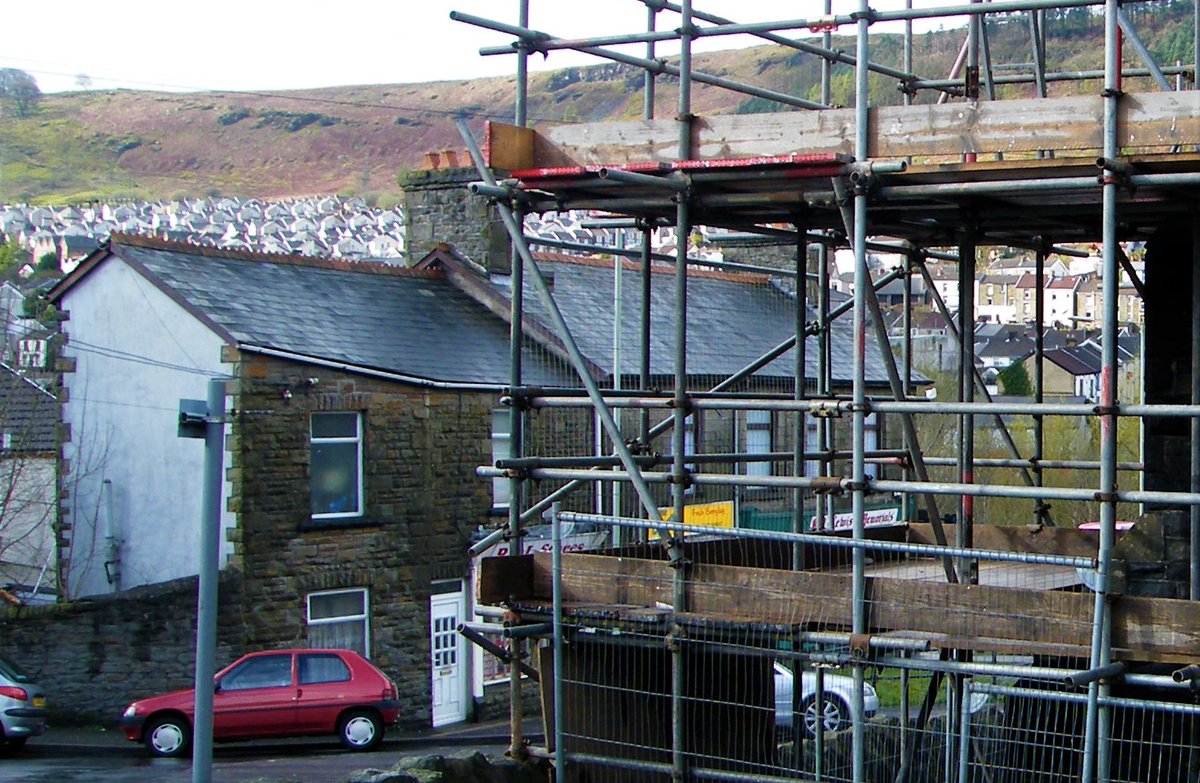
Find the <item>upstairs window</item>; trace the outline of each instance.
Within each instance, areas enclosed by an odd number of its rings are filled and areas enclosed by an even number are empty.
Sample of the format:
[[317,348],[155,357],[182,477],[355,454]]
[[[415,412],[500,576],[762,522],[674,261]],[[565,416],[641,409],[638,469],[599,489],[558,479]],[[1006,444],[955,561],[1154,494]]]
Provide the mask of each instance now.
[[335,519],[357,517],[363,514],[363,483],[362,416],[356,412],[339,412],[335,413],[313,413],[310,422],[310,477],[311,515],[313,519]]

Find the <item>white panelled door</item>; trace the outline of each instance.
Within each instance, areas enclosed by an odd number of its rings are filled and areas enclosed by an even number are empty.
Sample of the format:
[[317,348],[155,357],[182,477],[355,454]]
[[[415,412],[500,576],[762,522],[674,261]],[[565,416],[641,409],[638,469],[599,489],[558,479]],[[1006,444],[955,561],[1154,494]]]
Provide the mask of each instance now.
[[431,596],[431,657],[432,679],[432,722],[435,727],[462,721],[467,718],[468,698],[467,662],[462,638],[456,628],[463,621],[466,609],[465,594],[460,584],[457,592],[443,593]]

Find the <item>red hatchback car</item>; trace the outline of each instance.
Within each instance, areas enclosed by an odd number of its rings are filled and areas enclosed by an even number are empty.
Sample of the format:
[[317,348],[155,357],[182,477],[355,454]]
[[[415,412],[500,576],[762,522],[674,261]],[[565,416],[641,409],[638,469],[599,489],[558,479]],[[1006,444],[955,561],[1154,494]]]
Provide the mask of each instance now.
[[[301,649],[250,653],[241,658],[215,675],[213,740],[221,741],[336,734],[348,750],[370,750],[380,743],[386,726],[395,724],[399,714],[396,686],[386,675],[355,651],[328,649]],[[151,755],[167,757],[185,755],[191,749],[195,693],[187,689],[133,702],[125,711],[121,723],[128,741],[144,742]]]

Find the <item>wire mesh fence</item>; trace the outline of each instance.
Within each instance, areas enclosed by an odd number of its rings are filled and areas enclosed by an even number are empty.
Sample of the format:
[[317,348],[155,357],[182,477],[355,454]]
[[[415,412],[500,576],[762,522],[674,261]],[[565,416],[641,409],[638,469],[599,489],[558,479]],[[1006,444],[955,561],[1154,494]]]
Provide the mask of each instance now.
[[[811,536],[730,531],[717,535],[675,525],[688,566],[683,577],[658,547],[628,546],[620,554],[563,556],[556,574],[542,574],[561,601],[561,666],[553,680],[564,705],[556,717],[565,780],[650,780],[669,777],[677,754],[692,779],[793,779],[841,781],[1078,781],[1088,726],[1086,671],[1090,618],[1085,610],[1046,635],[1047,616],[992,605],[990,627],[983,616],[964,619],[969,628],[957,639],[905,631],[860,637],[850,634],[850,606],[820,573],[788,570],[793,546],[812,545]],[[1194,767],[1196,708],[1191,690],[1162,675],[1147,675],[1116,685],[1098,701],[1112,707],[1107,756],[1110,781],[1148,781]],[[941,554],[936,547],[902,544],[871,552],[894,563]],[[915,593],[907,603],[902,584],[889,584],[891,610],[942,612]],[[958,552],[1017,567],[1036,559],[1016,553]],[[854,777],[851,748],[855,740],[864,743],[866,763],[861,777]],[[1086,569],[1085,559],[1044,558],[1040,566]],[[568,525],[602,521],[586,515],[563,513]],[[644,530],[645,521],[607,519],[608,523]],[[548,610],[533,604],[514,607],[523,613]],[[849,551],[854,543],[845,540],[827,549]],[[831,551],[820,558],[827,565],[842,555]],[[1007,591],[1023,589],[1014,574]],[[871,607],[873,627],[883,615]],[[1040,585],[1042,575],[1024,584]]]

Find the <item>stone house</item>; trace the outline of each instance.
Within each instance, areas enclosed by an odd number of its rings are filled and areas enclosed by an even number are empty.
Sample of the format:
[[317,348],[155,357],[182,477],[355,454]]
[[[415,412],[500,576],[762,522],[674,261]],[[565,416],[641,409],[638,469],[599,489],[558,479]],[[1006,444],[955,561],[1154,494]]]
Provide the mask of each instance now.
[[1017,292],[1016,285],[1019,275],[988,273],[981,276],[978,282],[976,309],[976,321],[990,322],[1002,324],[1011,324],[1020,323],[1017,319]]
[[[1086,328],[1099,328],[1103,320],[1104,307],[1103,280],[1098,276],[1089,276],[1084,278],[1076,292],[1076,325]],[[1139,325],[1144,323],[1144,311],[1141,296],[1123,274],[1118,288],[1117,321],[1124,325]]]
[[1045,394],[1049,397],[1079,398],[1091,402],[1098,400],[1101,363],[1098,353],[1077,347],[1066,347],[1045,351],[1044,380]]
[[[490,461],[492,412],[509,368],[506,325],[435,272],[239,253],[118,235],[50,293],[64,313],[64,489],[60,526],[60,584],[64,597],[97,596],[197,574],[201,448],[175,435],[179,399],[203,397],[207,377],[227,377],[229,394],[221,567],[238,576],[245,644],[252,648],[307,644],[360,648],[395,679],[406,702],[405,721],[413,727],[465,719],[471,707],[469,669],[454,666],[450,684],[433,681],[432,651],[467,662],[456,625],[467,617],[468,537],[494,513],[489,484],[474,477],[475,467]],[[562,378],[533,353],[526,357],[530,381],[551,386]]]

